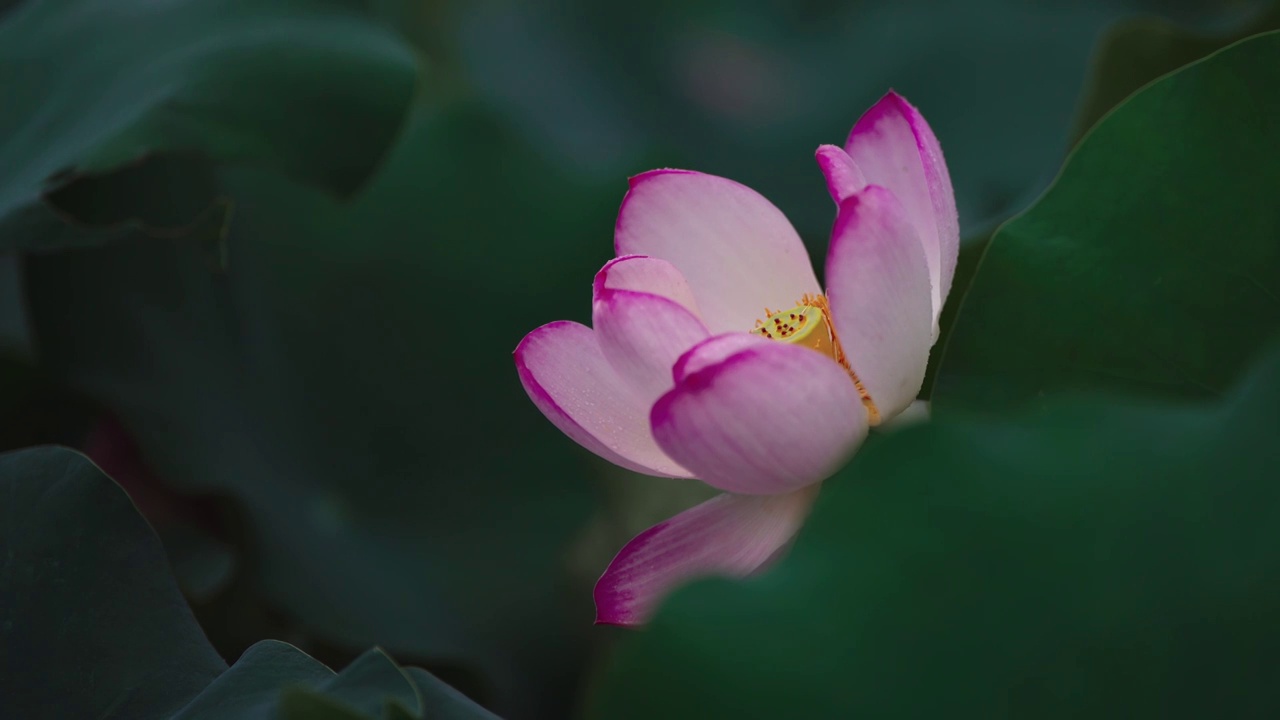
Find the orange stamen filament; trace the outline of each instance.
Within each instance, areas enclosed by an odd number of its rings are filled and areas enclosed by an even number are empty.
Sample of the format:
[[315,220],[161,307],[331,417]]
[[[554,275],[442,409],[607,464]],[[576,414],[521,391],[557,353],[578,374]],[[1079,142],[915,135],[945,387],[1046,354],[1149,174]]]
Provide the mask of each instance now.
[[878,425],[881,421],[880,413],[860,380],[852,369],[836,334],[827,299],[822,294],[805,294],[800,300],[796,307],[783,311],[775,311],[765,308],[765,319],[756,321],[753,332],[769,339],[797,344],[813,349],[835,360],[845,369],[854,383],[867,410],[870,425]]

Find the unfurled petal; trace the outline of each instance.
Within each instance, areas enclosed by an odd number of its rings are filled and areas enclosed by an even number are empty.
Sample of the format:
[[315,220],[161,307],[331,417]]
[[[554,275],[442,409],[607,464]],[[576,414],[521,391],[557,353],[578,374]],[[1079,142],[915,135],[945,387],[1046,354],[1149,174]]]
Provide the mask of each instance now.
[[674,266],[663,260],[642,255],[627,255],[610,260],[596,275],[593,285],[593,295],[597,299],[603,290],[625,290],[643,292],[667,298],[680,304],[701,320],[696,302],[687,281]]
[[614,230],[617,255],[639,254],[667,260],[687,279],[705,323],[713,333],[750,330],[767,308],[791,308],[804,294],[820,292],[804,245],[787,219],[775,206],[751,189],[721,177],[680,170],[655,170],[632,178]]
[[959,229],[955,198],[948,170],[936,137],[922,115],[902,97],[891,91],[861,117],[852,130],[845,148],[869,184],[885,186],[899,199],[924,245],[932,283],[932,306],[935,323],[950,288],[958,257]]
[[816,159],[825,178],[830,195],[837,204],[865,187],[867,183],[860,170],[851,158],[843,149],[833,145],[821,145],[816,152]]
[[695,357],[682,359],[676,365],[701,366],[696,372],[686,373],[676,387],[658,400],[651,413],[654,435],[661,449],[704,482],[727,491],[749,494],[786,493],[827,478],[845,461],[866,435],[868,418],[856,387],[842,365],[807,347],[746,336],[752,340],[745,348],[705,365],[696,356],[705,350],[720,355],[725,341],[714,337],[690,351]]
[[766,496],[724,494],[690,509],[645,531],[628,543],[613,560],[596,585],[595,596],[598,623],[633,625],[647,621],[662,599],[676,587],[694,578],[712,575],[742,577],[761,569],[784,548],[803,524],[819,487],[813,486],[792,493]]
[[882,420],[889,420],[913,402],[921,387],[933,338],[933,320],[928,267],[917,233],[892,192],[873,184],[842,202],[833,232],[826,265],[827,292],[833,323],[848,361],[875,404]]
[[526,335],[514,352],[514,357],[521,382],[536,406],[564,433],[587,449],[618,465],[644,474],[688,478],[691,474],[666,455],[655,443],[649,427],[649,405],[619,377],[602,353],[591,329],[574,322],[558,321],[541,327]]
[[709,333],[701,321],[682,305],[665,297],[644,292],[600,289],[593,305],[593,327],[601,350],[619,376],[635,390],[647,408],[673,386],[672,369],[674,364],[687,350],[708,337]]

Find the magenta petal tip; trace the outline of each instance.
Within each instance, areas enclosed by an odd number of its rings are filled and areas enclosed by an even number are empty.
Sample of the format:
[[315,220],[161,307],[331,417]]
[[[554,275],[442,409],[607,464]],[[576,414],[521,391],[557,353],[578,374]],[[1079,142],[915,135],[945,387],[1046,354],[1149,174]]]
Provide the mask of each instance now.
[[863,189],[866,185],[866,180],[861,171],[847,153],[838,146],[828,144],[818,147],[815,157],[826,180],[829,193],[837,205],[847,198]]

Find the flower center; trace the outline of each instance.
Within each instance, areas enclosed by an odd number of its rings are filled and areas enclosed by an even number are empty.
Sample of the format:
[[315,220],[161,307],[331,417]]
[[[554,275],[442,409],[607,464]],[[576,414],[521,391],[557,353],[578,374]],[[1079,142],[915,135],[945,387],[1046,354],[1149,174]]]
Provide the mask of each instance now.
[[757,321],[753,332],[771,340],[796,344],[813,349],[831,358],[843,366],[856,386],[869,415],[869,423],[876,426],[881,420],[879,412],[863,385],[851,368],[832,324],[827,300],[824,295],[814,295],[806,294],[796,307],[779,312],[765,308],[766,319]]

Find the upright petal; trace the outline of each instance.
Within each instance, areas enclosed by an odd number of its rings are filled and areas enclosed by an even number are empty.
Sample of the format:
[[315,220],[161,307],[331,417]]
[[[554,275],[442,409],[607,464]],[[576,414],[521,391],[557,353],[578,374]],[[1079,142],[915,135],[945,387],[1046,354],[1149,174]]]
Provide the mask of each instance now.
[[662,599],[678,586],[694,578],[715,575],[738,577],[747,576],[766,566],[793,537],[803,524],[818,490],[817,485],[786,494],[765,496],[723,494],[686,511],[643,532],[627,544],[612,561],[596,585],[594,594],[597,610],[597,624],[634,625],[646,622]]
[[874,402],[882,420],[889,420],[910,405],[920,390],[934,336],[928,265],[914,228],[892,192],[874,185],[842,202],[833,232],[826,265],[827,294],[835,329],[850,365]]
[[861,171],[847,153],[842,149],[833,145],[821,145],[814,154],[827,183],[829,193],[837,205],[851,195],[863,189],[867,183]]
[[698,478],[719,489],[746,494],[773,494],[789,492],[829,477],[849,457],[866,435],[868,418],[857,389],[845,369],[830,358],[810,348],[748,336],[752,341],[747,346],[712,363],[701,363],[695,356],[704,351],[720,354],[724,340],[715,337],[689,350],[695,357],[676,362],[681,367],[701,366],[696,372],[686,373],[676,387],[659,399],[650,416],[658,446]]
[[679,303],[662,296],[626,290],[599,289],[593,304],[593,327],[601,350],[619,376],[633,388],[647,408],[673,386],[672,369],[674,364],[684,353],[709,335],[701,320]]
[[615,247],[618,255],[641,254],[669,261],[687,278],[705,323],[713,333],[750,330],[765,308],[792,307],[804,294],[820,291],[804,244],[783,214],[758,193],[733,181],[711,175],[679,170],[655,170],[632,178],[615,227]]
[[933,313],[935,321],[949,292],[958,257],[959,229],[955,198],[948,170],[936,137],[922,115],[902,97],[891,90],[855,124],[846,143],[846,150],[863,174],[867,183],[886,187],[898,197],[924,246],[932,284]]
[[701,316],[686,278],[672,265],[667,261],[642,255],[626,255],[610,260],[596,275],[593,285],[593,296],[598,298],[603,290],[627,290],[647,293],[667,298],[680,304],[701,320]]
[[644,474],[675,477],[690,477],[689,472],[668,457],[655,443],[648,424],[649,406],[617,374],[601,352],[591,329],[573,322],[559,321],[542,326],[525,336],[513,354],[521,382],[532,401],[556,427],[584,447],[615,464]]

